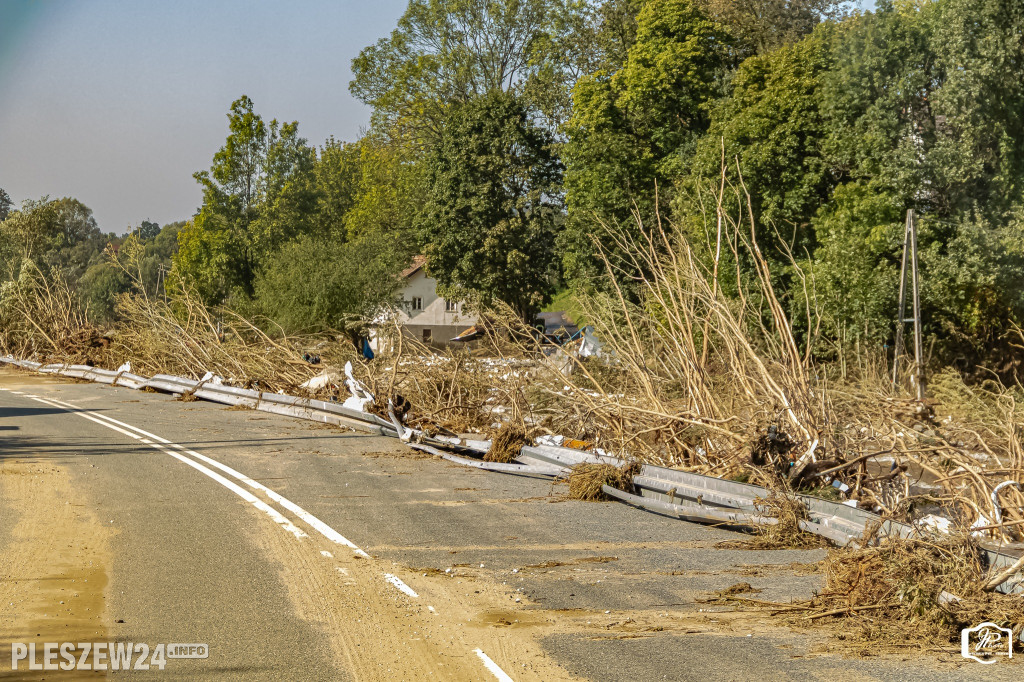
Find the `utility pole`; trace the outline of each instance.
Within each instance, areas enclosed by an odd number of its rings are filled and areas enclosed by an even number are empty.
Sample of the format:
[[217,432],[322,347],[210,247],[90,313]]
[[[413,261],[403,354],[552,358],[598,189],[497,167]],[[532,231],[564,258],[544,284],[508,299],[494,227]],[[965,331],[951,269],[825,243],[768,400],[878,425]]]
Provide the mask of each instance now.
[[[893,388],[896,387],[899,370],[899,360],[903,344],[904,324],[912,322],[914,326],[914,370],[912,377],[918,400],[923,402],[925,394],[919,289],[916,219],[915,211],[911,208],[907,213],[905,228],[899,291],[899,305],[895,339],[893,375]],[[911,281],[913,318],[906,318],[907,281],[908,269]]]
[[167,301],[166,280],[166,276],[169,272],[169,268],[163,264],[158,265],[158,277],[156,294],[159,295],[162,289],[165,305]]

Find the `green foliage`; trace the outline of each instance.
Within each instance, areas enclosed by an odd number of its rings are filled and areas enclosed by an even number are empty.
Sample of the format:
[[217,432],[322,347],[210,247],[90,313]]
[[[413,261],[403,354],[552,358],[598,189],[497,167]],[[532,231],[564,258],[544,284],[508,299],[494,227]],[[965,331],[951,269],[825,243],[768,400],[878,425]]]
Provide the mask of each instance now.
[[416,149],[405,140],[394,137],[387,139],[377,136],[367,136],[351,146],[355,153],[350,163],[354,181],[350,205],[341,222],[345,238],[354,239],[372,235],[391,241],[399,252],[410,258],[417,252],[417,242],[414,232],[414,223],[421,211],[427,195],[427,164],[419,160]]
[[37,201],[30,200],[23,203],[21,209],[12,211],[0,225],[0,280],[17,280],[24,262],[30,261],[46,270],[57,267],[73,285],[89,266],[102,261],[102,254],[109,237],[101,233],[90,209],[76,199],[68,198],[54,200],[44,197]]
[[5,221],[13,204],[13,202],[7,192],[2,188],[0,188],[0,222]]
[[847,16],[851,3],[846,0],[761,0],[753,1],[721,0],[703,0],[711,16],[730,29],[736,40],[736,47],[742,55],[766,54],[778,48],[792,43],[809,34],[823,20],[836,20]]
[[832,327],[830,336],[848,341],[859,339],[869,342],[884,341],[892,332],[897,300],[900,250],[904,224],[903,203],[899,198],[881,188],[862,183],[851,183],[837,188],[831,201],[816,218],[815,225],[821,244],[815,253],[814,270],[818,295]]
[[444,134],[430,159],[430,190],[420,224],[421,240],[425,244],[430,276],[436,277],[446,295],[457,300],[474,291],[485,303],[495,299],[506,302],[526,318],[541,307],[552,293],[557,275],[554,239],[559,214],[555,199],[561,169],[551,150],[551,136],[529,119],[524,103],[514,96],[494,91],[454,109],[447,121]]
[[[831,31],[821,30],[805,41],[745,60],[733,77],[731,94],[715,108],[710,130],[699,142],[689,170],[692,180],[718,183],[724,161],[727,183],[739,186],[741,169],[743,182],[751,189],[755,213],[763,226],[761,240],[772,241],[772,226],[785,236],[790,251],[800,254],[815,244],[809,222],[835,186],[836,176],[822,153],[822,145],[829,129],[820,111],[822,77],[833,66],[830,51]],[[678,208],[681,214],[698,214],[700,209],[692,204],[693,194],[685,191],[680,197]],[[734,201],[727,208],[735,209]]]
[[256,280],[256,303],[270,318],[289,332],[316,332],[328,330],[343,330],[355,335],[388,305],[393,303],[400,283],[399,274],[408,261],[386,240],[371,237],[343,242],[306,235],[282,248],[269,266]]
[[207,301],[222,299],[234,290],[252,296],[254,277],[268,257],[280,246],[308,229],[318,200],[313,173],[316,154],[298,134],[298,122],[280,124],[274,119],[267,125],[254,110],[252,101],[244,95],[232,104],[228,117],[230,131],[224,146],[216,153],[210,170],[196,173],[195,178],[203,186],[204,202],[199,214],[179,236],[180,249],[175,259],[179,275],[194,282],[200,295]]
[[[597,272],[592,235],[601,232],[600,225],[632,225],[635,211],[646,225],[652,223],[656,212],[671,199],[673,183],[698,136],[708,128],[708,105],[719,92],[729,59],[726,33],[690,0],[648,0],[637,14],[636,34],[619,69],[613,61],[577,82],[573,97],[574,111],[567,125],[568,140],[563,154],[567,167],[565,179],[567,222],[562,240],[565,274],[576,283],[586,283]],[[615,258],[616,247],[605,237],[603,247]]]
[[374,121],[379,128],[409,130],[418,139],[436,141],[444,130],[448,109],[491,91],[511,92],[526,96],[532,108],[554,115],[564,109],[565,96],[579,72],[578,62],[588,63],[590,52],[587,42],[592,32],[585,17],[589,7],[583,2],[551,0],[412,0],[391,35],[362,50],[352,63],[354,78],[349,87],[355,96],[374,107]]
[[116,318],[115,311],[118,298],[122,293],[126,293],[132,290],[132,282],[122,269],[111,263],[104,262],[93,265],[84,274],[79,283],[79,291],[87,310],[89,318],[92,322],[100,324],[112,324]]

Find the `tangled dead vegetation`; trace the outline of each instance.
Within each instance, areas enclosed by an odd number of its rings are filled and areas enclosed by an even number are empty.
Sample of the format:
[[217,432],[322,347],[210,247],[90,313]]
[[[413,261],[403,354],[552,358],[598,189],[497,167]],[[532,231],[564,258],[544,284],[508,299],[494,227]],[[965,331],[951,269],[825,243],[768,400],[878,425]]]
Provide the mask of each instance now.
[[509,423],[504,425],[492,435],[490,448],[484,456],[484,461],[507,463],[512,462],[520,453],[523,446],[528,444],[525,428],[517,424]]
[[21,357],[59,358],[64,361],[94,364],[93,359],[102,358],[110,342],[88,319],[83,302],[60,272],[44,273],[33,261],[26,261],[17,281],[4,283],[0,291],[0,350]]
[[1012,629],[1017,637],[1024,623],[1024,598],[985,591],[987,568],[976,543],[966,537],[951,537],[939,540],[908,539],[888,541],[877,546],[856,550],[831,550],[821,566],[826,580],[823,591],[809,602],[797,606],[802,612],[795,621],[805,624],[841,625],[843,639],[866,644],[883,644],[893,646],[946,646],[959,642],[961,630],[988,621]]
[[752,536],[748,539],[723,541],[715,545],[719,548],[733,548],[767,550],[780,549],[803,549],[828,546],[827,541],[821,537],[808,532],[801,528],[801,522],[810,520],[806,505],[795,496],[775,488],[767,497],[754,499],[756,511],[760,516],[777,520],[777,523],[758,525],[754,527]]
[[27,263],[19,282],[6,284],[0,298],[0,351],[45,362],[80,363],[113,370],[128,361],[137,374],[174,374],[199,380],[209,372],[235,385],[264,390],[294,390],[317,372],[302,356],[305,349],[314,348],[328,359],[343,364],[345,357],[355,354],[346,344],[318,339],[289,337],[281,333],[274,334],[231,309],[206,306],[183,282],[172,282],[167,300],[149,295],[141,280],[141,245],[131,236],[111,259],[134,283],[133,291],[120,295],[117,306],[118,321],[111,329],[101,330],[90,322],[83,303],[58,270],[44,273],[36,266]]
[[568,476],[569,498],[584,501],[598,501],[610,499],[601,487],[606,485],[630,493],[634,493],[633,478],[640,472],[640,464],[632,462],[618,467],[610,464],[583,463],[575,466],[571,469]]

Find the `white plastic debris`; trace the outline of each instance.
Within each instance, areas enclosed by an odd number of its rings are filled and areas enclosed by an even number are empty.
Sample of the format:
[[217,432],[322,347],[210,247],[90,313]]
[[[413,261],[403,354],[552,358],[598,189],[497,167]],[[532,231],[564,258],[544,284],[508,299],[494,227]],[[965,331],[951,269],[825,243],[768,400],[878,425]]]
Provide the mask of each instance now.
[[325,371],[301,384],[299,387],[310,390],[320,390],[332,385],[339,385],[345,382],[344,377],[336,372]]
[[373,395],[353,376],[351,361],[347,361],[344,369],[347,379],[346,384],[353,396],[357,398],[373,399]]
[[223,379],[220,377],[208,371],[203,376],[200,381],[203,383],[213,385],[223,385]]
[[949,534],[952,529],[952,522],[948,518],[932,514],[928,514],[917,521],[917,525],[921,527],[938,533]]
[[992,523],[984,514],[980,514],[978,518],[971,526],[972,531],[971,535],[975,537],[984,537],[986,533],[985,531],[977,530],[973,530],[993,525]]
[[118,367],[116,371],[119,373],[124,372],[131,372],[131,363],[127,361]]
[[355,410],[362,412],[366,412],[365,405],[373,401],[367,398],[358,398],[353,396],[346,399],[343,403],[343,407]]
[[602,352],[603,344],[593,333],[593,327],[589,326],[583,329],[579,352],[579,357],[602,357]]
[[543,435],[535,438],[535,445],[552,446],[556,447],[561,446],[565,439],[564,436],[558,435]]

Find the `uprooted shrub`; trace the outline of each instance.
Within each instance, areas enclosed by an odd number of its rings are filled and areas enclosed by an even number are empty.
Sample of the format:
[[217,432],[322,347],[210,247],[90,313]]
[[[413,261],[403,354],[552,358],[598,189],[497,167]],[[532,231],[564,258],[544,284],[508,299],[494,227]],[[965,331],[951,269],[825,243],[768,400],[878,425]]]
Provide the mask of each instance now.
[[823,562],[825,588],[807,605],[810,612],[798,619],[805,623],[842,623],[843,637],[870,643],[885,643],[899,646],[928,644],[947,645],[959,641],[961,630],[988,621],[1013,630],[1016,638],[1024,624],[1024,600],[1018,595],[1006,595],[985,590],[987,567],[976,543],[971,538],[956,537],[938,540],[910,539],[891,539],[877,546],[860,549],[833,549]]
[[108,342],[90,321],[81,298],[58,269],[44,271],[34,261],[26,260],[16,281],[3,282],[0,286],[0,350],[21,357],[35,357],[47,361],[57,359],[74,362],[88,362],[91,358],[101,356]]

